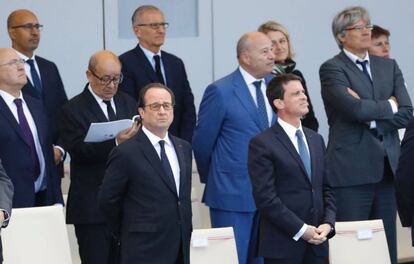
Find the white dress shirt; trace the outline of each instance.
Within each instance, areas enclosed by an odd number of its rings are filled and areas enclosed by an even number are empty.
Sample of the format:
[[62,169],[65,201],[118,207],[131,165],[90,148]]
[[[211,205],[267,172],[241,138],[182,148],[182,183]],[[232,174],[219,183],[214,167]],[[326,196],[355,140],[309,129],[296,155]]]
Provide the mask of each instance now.
[[145,48],[140,45],[139,45],[142,50],[143,50],[144,54],[152,66],[152,67],[155,72],[155,61],[153,57],[156,55],[158,55],[160,58],[160,64],[161,70],[165,84],[167,85],[167,80],[165,76],[165,72],[162,58],[161,54],[161,50],[160,50],[156,53],[154,53],[151,51]]
[[149,139],[151,143],[155,149],[160,159],[161,159],[161,148],[159,142],[160,140],[164,140],[165,142],[164,146],[166,154],[170,164],[174,177],[175,184],[177,191],[177,195],[179,195],[180,177],[180,169],[177,155],[173,144],[169,137],[168,131],[164,138],[161,138],[151,132],[150,132],[143,124],[142,129],[145,134]]
[[[108,116],[107,106],[105,102],[104,104],[104,100],[97,95],[95,93],[90,85],[88,85],[88,88],[94,98],[103,112],[107,119],[109,120],[109,114]],[[116,114],[116,108],[113,97],[110,100],[112,108],[113,109],[115,114]]]
[[[308,153],[310,153],[307,141],[301,125],[297,128],[279,118],[277,120],[279,124],[288,136],[295,148],[298,153],[299,153],[298,140],[296,135],[296,131],[299,129],[302,133],[304,136],[303,135],[303,140],[308,151]],[[297,242],[302,236],[305,232],[308,226],[306,223],[305,223],[298,232],[293,238]]]
[[13,100],[20,98],[22,101],[22,106],[24,114],[26,118],[32,134],[34,141],[37,155],[39,160],[40,172],[39,176],[34,183],[35,187],[35,192],[41,191],[46,189],[47,185],[45,178],[45,162],[37,130],[36,125],[27,105],[22,95],[22,93],[16,98],[10,94],[0,89],[0,95],[3,99],[15,118],[18,124],[20,123],[18,118],[17,107]]
[[[36,61],[34,53],[33,56],[30,58],[16,50],[15,50],[16,52],[19,56],[21,58],[25,61],[29,60],[27,59],[32,59],[34,62],[35,68],[37,72],[40,79],[41,80],[42,78],[40,74],[39,68]],[[30,69],[30,65],[26,62],[24,65],[26,75],[29,80],[33,86],[34,86],[32,77]]]

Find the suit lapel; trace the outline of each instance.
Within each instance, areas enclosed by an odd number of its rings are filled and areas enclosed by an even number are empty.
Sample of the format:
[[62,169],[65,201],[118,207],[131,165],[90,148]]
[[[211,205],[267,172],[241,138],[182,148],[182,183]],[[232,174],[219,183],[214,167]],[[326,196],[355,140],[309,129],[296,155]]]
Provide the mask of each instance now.
[[[148,60],[140,46],[138,44],[135,49],[136,54],[138,57],[138,61],[141,61],[142,64],[145,72],[151,81],[152,82],[158,82],[158,80],[156,76],[156,74],[151,64]],[[162,59],[164,59],[163,57]]]
[[[348,69],[352,71],[354,76],[358,76],[359,78],[369,90],[371,93],[372,95],[373,93],[373,85],[368,79],[365,75],[358,67],[354,62],[350,60],[348,56],[342,51],[341,52],[339,55],[339,57],[344,63],[347,67]],[[351,89],[354,87],[350,87]]]
[[88,87],[89,84],[87,84],[83,92],[83,96],[85,99],[88,111],[92,113],[99,122],[108,122],[108,120],[102,110],[93,96],[89,90]]
[[308,181],[309,179],[306,170],[299,154],[288,136],[281,126],[276,122],[274,126],[272,128],[275,133],[276,137],[287,150],[300,166],[302,170],[304,178],[305,177]]
[[187,174],[186,171],[185,156],[183,146],[179,143],[177,141],[173,136],[170,136],[171,141],[173,142],[174,146],[177,156],[179,164],[180,174],[180,186],[179,191],[180,196],[183,189],[183,184],[186,180],[185,178]]
[[243,78],[238,68],[233,74],[234,78],[233,77],[234,92],[236,96],[240,101],[243,107],[248,113],[251,118],[256,124],[258,126],[259,130],[261,130],[261,126],[260,124],[256,105]]
[[147,160],[156,172],[161,178],[167,186],[173,193],[177,195],[176,186],[175,188],[175,183],[165,172],[163,168],[163,166],[159,157],[154,147],[148,138],[142,130],[141,128],[138,132],[136,139],[137,139],[142,147],[143,153]]
[[37,99],[27,96],[23,95],[25,102],[26,102],[33,119],[35,124],[38,136],[38,138],[43,149],[44,149],[45,143],[43,137],[46,133],[46,128],[41,125],[45,123],[42,119],[45,114],[42,110],[43,108],[40,101],[36,102]]
[[28,144],[26,141],[26,140],[16,119],[13,115],[11,111],[1,96],[0,97],[0,111],[1,115],[3,115],[5,119],[9,122],[11,126],[26,144]]
[[372,56],[370,56],[370,67],[372,79],[373,91],[373,98],[376,99],[380,95],[376,93],[375,87],[382,87],[378,83],[381,78],[378,78],[376,77],[381,75],[381,74],[379,70],[376,58]]

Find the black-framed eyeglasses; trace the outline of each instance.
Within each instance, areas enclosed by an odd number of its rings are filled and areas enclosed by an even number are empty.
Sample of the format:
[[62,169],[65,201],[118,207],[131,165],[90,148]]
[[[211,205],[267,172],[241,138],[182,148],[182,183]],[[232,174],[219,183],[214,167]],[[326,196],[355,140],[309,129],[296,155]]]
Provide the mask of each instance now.
[[35,24],[29,23],[27,24],[15,26],[10,27],[13,29],[22,28],[25,30],[32,31],[34,29],[41,31],[42,30],[44,26],[40,24]]
[[156,23],[140,24],[135,25],[138,26],[147,26],[155,30],[158,30],[161,26],[163,29],[167,29],[169,27],[169,23],[165,22],[160,22],[162,23]]
[[361,25],[355,26],[348,28],[344,29],[347,30],[352,30],[361,31],[365,29],[370,30],[370,32],[373,28],[373,25],[369,24],[367,25]]
[[90,69],[89,70],[93,76],[99,80],[101,85],[107,86],[111,84],[109,83],[113,82],[114,85],[118,85],[118,84],[122,83],[123,79],[123,76],[121,72],[120,75],[116,77],[111,77],[107,75],[101,77],[96,74],[95,72]]
[[159,111],[161,109],[161,105],[165,111],[169,111],[173,109],[174,105],[173,103],[165,102],[161,104],[159,103],[154,103],[146,105],[144,105],[144,107],[148,107],[153,111]]
[[25,63],[25,60],[21,59],[14,59],[8,62],[9,63],[0,64],[0,66],[17,66],[21,65]]

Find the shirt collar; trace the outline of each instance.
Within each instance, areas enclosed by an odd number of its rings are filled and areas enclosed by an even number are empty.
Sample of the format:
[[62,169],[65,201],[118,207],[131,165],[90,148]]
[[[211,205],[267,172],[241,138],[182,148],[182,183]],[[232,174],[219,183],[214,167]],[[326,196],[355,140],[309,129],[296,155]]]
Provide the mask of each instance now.
[[253,76],[240,66],[239,67],[239,71],[240,71],[242,76],[246,83],[247,84],[249,85],[256,81],[262,81],[264,84],[265,82],[264,78],[258,79],[257,79]]
[[18,97],[15,97],[3,90],[0,90],[0,95],[8,106],[10,107],[10,105],[14,104],[14,100],[18,98],[20,98],[23,102],[24,104],[25,102],[25,101],[23,97],[21,91],[20,94]]
[[156,53],[154,53],[151,51],[145,48],[141,45],[139,44],[140,47],[144,53],[144,54],[150,62],[152,62],[155,55],[159,55],[161,59],[161,50],[160,50]]
[[170,140],[168,132],[166,134],[164,138],[161,138],[154,134],[150,131],[143,125],[142,124],[142,129],[144,133],[148,138],[153,146],[158,145],[160,140],[164,140],[166,145],[170,146],[173,146],[171,140]]
[[278,118],[278,120],[277,120],[279,124],[283,129],[285,131],[289,138],[294,139],[296,138],[296,132],[298,129],[301,130],[302,134],[304,135],[301,123],[299,127],[300,128],[297,128],[281,119],[282,118]]
[[[90,92],[95,99],[98,103],[99,104],[103,103],[103,100],[105,99],[100,98],[93,90],[90,84],[88,84],[88,88]],[[110,101],[111,101],[111,105],[112,104],[114,99],[113,100],[113,96]]]
[[36,61],[35,59],[35,55],[33,52],[33,56],[30,58],[25,55],[22,53],[16,50],[15,51],[18,55],[20,57],[24,60],[27,61],[28,59],[32,59],[32,60]]
[[368,61],[368,65],[370,61],[369,58],[368,51],[366,51],[364,58],[361,59],[361,58],[345,49],[344,47],[343,50],[345,54],[350,60],[356,64],[357,59],[359,61],[364,61],[364,60]]

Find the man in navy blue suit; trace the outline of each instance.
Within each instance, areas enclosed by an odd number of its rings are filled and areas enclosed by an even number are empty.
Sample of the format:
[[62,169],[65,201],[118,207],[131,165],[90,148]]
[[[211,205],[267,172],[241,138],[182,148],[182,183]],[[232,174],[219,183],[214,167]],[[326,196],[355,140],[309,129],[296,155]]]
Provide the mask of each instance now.
[[136,9],[132,17],[132,24],[134,32],[140,42],[135,48],[121,55],[120,58],[122,65],[122,72],[125,78],[119,89],[129,94],[136,100],[138,100],[139,91],[146,85],[150,83],[161,83],[167,85],[174,92],[176,103],[174,109],[174,120],[169,129],[170,133],[176,136],[191,142],[196,118],[194,102],[194,98],[189,83],[183,61],[174,55],[161,50],[161,47],[164,43],[166,31],[168,25],[161,10],[154,6],[145,5]]
[[256,209],[252,194],[252,189],[247,168],[247,154],[249,140],[255,135],[266,129],[274,122],[275,118],[270,105],[264,100],[265,96],[266,83],[273,68],[274,58],[271,41],[266,35],[260,32],[251,32],[243,35],[237,43],[237,55],[239,66],[233,73],[209,85],[205,92],[200,106],[197,125],[194,134],[193,145],[194,153],[201,182],[206,184],[203,200],[210,208],[211,223],[213,227],[223,227],[232,226],[234,229],[239,260],[240,264],[253,263],[253,255],[248,253],[249,249],[255,249],[256,228],[257,224]]
[[248,157],[248,166],[253,188],[253,195],[260,215],[259,256],[263,256],[266,264],[323,264],[328,252],[328,244],[326,240],[334,235],[335,214],[336,210],[333,192],[327,181],[325,161],[325,147],[322,137],[313,131],[302,126],[301,118],[309,112],[309,106],[301,78],[292,74],[283,74],[276,77],[270,82],[266,91],[268,100],[274,110],[278,115],[278,120],[273,126],[253,138],[250,143]]
[[7,24],[9,36],[12,42],[12,47],[25,62],[24,67],[28,80],[22,91],[23,93],[39,99],[43,103],[49,123],[49,127],[51,131],[54,148],[54,156],[58,171],[61,177],[63,176],[63,161],[65,154],[58,132],[58,119],[62,106],[68,101],[60,75],[57,66],[52,62],[34,54],[40,42],[41,30],[44,27],[39,22],[35,14],[28,10],[22,9],[13,11],[8,17]]
[[12,181],[14,186],[14,190],[13,207],[28,207],[50,205],[63,202],[59,178],[54,167],[53,148],[51,137],[48,130],[42,103],[38,100],[21,92],[22,87],[26,84],[27,78],[24,69],[24,62],[13,49],[4,48],[0,50],[0,122],[1,126],[0,133],[0,157],[3,163],[4,168]]

